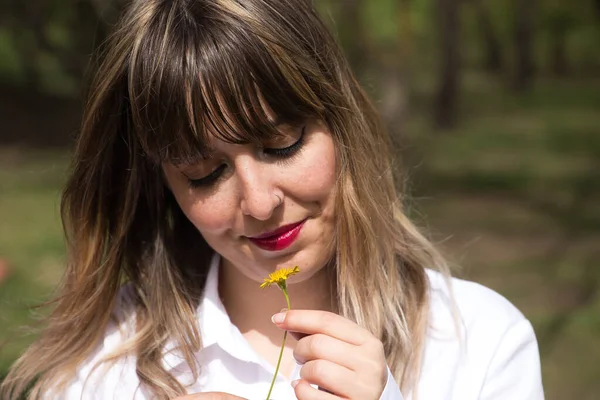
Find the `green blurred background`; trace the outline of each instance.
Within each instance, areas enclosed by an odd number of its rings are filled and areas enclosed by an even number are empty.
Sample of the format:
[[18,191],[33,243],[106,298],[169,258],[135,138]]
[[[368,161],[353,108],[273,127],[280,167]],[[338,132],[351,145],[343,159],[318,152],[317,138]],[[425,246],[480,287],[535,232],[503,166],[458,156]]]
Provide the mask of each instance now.
[[[408,180],[405,189],[410,195],[410,212],[457,267],[454,274],[488,285],[513,301],[534,324],[539,339],[547,399],[600,399],[600,177],[600,0],[316,0],[317,5],[337,35],[361,81],[374,98],[391,131],[398,151],[398,167]],[[46,312],[29,308],[49,297],[62,272],[64,253],[59,215],[59,198],[80,116],[81,95],[86,79],[90,54],[106,37],[125,1],[117,0],[1,0],[0,5],[0,348],[0,377],[35,335],[26,327]]]

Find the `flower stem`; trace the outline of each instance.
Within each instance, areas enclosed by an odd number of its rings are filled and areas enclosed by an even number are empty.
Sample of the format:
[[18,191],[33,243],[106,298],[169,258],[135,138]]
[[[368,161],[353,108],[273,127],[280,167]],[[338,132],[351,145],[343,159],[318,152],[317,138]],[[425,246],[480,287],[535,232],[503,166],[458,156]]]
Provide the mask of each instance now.
[[270,396],[274,386],[280,365],[285,344],[287,335],[287,331],[284,332],[282,347],[281,345],[281,347],[279,356],[274,375],[271,384],[267,397],[267,400],[270,400]]
[[[271,394],[277,377],[281,362],[287,336],[288,331],[284,331],[283,339],[279,355],[274,374],[269,390],[266,400],[270,400],[270,396]],[[288,309],[289,311],[291,308],[289,296],[287,292],[287,288],[284,286],[280,286],[284,294],[286,301]]]

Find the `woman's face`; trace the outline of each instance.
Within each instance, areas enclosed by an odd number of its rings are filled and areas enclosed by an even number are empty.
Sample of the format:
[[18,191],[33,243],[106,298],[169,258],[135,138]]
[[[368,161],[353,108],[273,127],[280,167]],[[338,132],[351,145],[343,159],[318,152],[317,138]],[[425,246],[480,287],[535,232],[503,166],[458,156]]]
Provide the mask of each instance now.
[[277,269],[299,266],[303,273],[289,279],[293,282],[307,279],[324,266],[331,259],[334,228],[334,205],[336,172],[334,143],[326,127],[320,122],[310,121],[301,127],[279,126],[284,136],[258,147],[252,144],[244,145],[232,144],[213,138],[210,144],[213,151],[211,157],[193,165],[162,164],[166,180],[184,214],[196,227],[210,246],[244,275],[260,283],[268,273]]

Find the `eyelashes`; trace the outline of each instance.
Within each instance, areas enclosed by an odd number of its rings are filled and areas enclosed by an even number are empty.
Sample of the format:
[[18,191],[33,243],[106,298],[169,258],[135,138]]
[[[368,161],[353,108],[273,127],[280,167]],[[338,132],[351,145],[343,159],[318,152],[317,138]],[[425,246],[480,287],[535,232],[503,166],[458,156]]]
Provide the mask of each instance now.
[[218,181],[226,167],[226,164],[222,164],[208,175],[202,178],[196,179],[188,179],[190,188],[194,188],[203,187],[208,187],[212,185]]
[[289,158],[296,154],[300,150],[304,143],[304,135],[306,126],[305,125],[302,129],[299,139],[294,143],[288,147],[280,148],[266,148],[262,150],[265,154],[280,158]]
[[[296,155],[297,155],[304,145],[304,138],[306,126],[303,126],[300,136],[297,141],[288,147],[280,148],[262,148],[263,153],[271,157],[284,161],[289,161]],[[221,164],[214,170],[211,173],[204,177],[196,179],[192,179],[188,178],[188,183],[191,188],[207,188],[215,185],[223,176],[228,164]]]

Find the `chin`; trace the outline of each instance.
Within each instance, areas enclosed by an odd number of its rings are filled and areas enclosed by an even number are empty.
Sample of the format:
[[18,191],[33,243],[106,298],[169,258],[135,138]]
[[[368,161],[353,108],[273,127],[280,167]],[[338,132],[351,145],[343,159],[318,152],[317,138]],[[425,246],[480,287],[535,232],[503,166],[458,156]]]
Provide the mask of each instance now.
[[277,270],[287,268],[299,267],[300,273],[289,278],[289,284],[300,283],[310,279],[324,267],[332,257],[323,257],[319,255],[327,253],[326,249],[320,246],[316,246],[312,248],[303,248],[297,251],[287,254],[277,256],[273,253],[266,257],[261,254],[251,254],[241,255],[238,261],[236,269],[248,278],[258,283],[262,283],[264,279],[271,273]]
[[[315,275],[323,270],[328,263],[331,258],[312,257],[312,259],[307,259],[303,257],[292,258],[289,263],[282,264],[277,267],[280,268],[290,268],[296,266],[298,266],[300,270],[300,273],[289,278],[290,284],[299,283],[306,281],[310,279]],[[325,252],[321,249],[317,254],[321,253]]]

